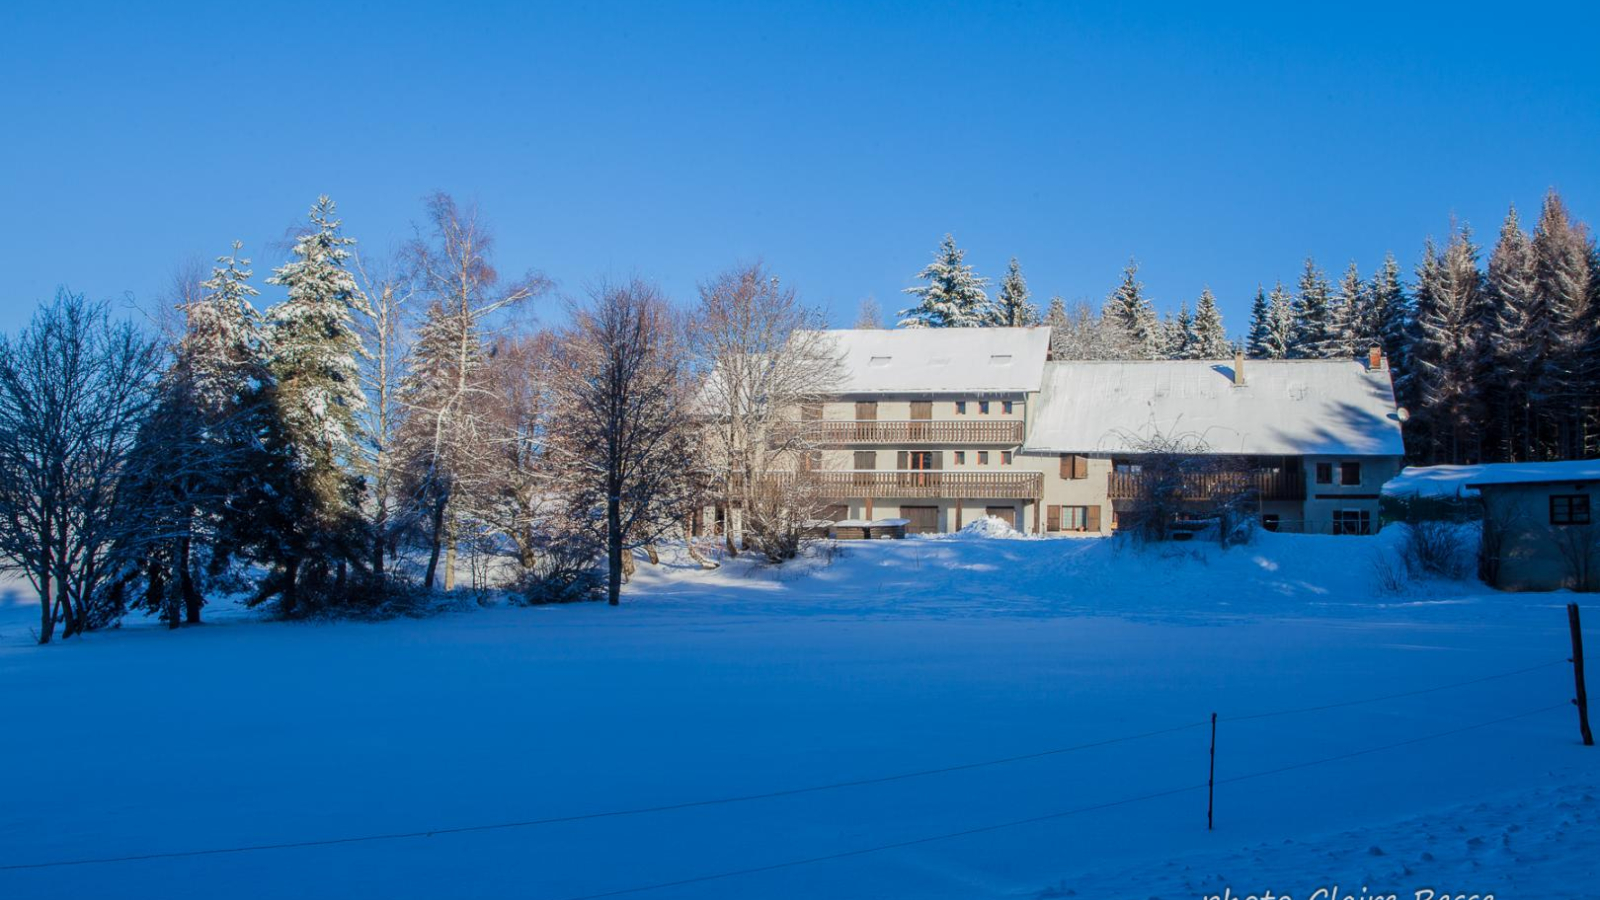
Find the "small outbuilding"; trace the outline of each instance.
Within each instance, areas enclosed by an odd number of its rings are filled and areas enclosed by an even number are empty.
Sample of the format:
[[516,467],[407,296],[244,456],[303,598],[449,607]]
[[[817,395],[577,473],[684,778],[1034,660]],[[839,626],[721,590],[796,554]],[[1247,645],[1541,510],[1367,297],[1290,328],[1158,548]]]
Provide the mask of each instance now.
[[1593,516],[1600,496],[1600,459],[1541,463],[1485,464],[1463,487],[1480,493],[1484,515],[1483,537],[1484,579],[1497,588],[1514,591],[1546,591],[1567,588],[1582,591],[1600,591],[1600,527]]

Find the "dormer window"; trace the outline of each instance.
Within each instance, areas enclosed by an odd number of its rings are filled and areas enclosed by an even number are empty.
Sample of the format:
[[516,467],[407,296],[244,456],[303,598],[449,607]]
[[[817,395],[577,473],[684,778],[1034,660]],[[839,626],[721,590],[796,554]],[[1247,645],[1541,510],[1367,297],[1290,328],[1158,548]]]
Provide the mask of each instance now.
[[869,366],[876,368],[883,368],[888,366],[892,362],[892,357],[888,356],[872,356],[869,361]]
[[1013,358],[1011,354],[996,354],[990,356],[990,366],[1008,366],[1012,364]]

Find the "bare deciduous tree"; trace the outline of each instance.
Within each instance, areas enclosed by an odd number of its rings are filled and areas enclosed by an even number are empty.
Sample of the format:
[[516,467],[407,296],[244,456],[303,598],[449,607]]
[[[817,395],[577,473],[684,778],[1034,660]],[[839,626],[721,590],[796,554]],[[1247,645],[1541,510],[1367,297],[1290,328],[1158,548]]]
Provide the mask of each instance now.
[[160,358],[156,345],[131,325],[111,322],[106,305],[62,290],[15,339],[0,336],[0,552],[8,566],[23,571],[41,596],[40,644],[51,640],[57,622],[64,623],[63,638],[106,623],[118,612],[107,604],[108,556],[124,524],[116,514],[116,489],[141,421],[149,405]]
[[371,565],[374,576],[381,580],[385,574],[385,553],[395,553],[398,532],[406,524],[399,494],[399,442],[404,413],[400,400],[401,385],[409,358],[410,342],[404,319],[416,290],[408,277],[385,266],[369,266],[357,255],[356,268],[369,302],[370,314],[357,325],[369,354],[362,360],[361,380],[369,401],[359,417],[362,436],[360,457],[369,480],[368,509],[372,527]]
[[[712,492],[726,510],[728,543],[734,553],[734,531],[810,520],[816,509],[784,510],[770,508],[773,501],[803,499],[795,492],[762,491],[762,484],[778,472],[796,472],[818,451],[813,435],[804,427],[794,427],[808,406],[814,411],[843,378],[837,345],[824,330],[820,313],[802,304],[794,291],[781,285],[760,263],[733,267],[700,286],[700,302],[689,328],[689,339],[701,385],[698,411],[704,426],[704,453],[713,468]],[[788,545],[792,536],[766,535],[771,545]],[[750,515],[763,500],[767,507],[760,515]]]
[[610,604],[618,605],[626,554],[655,542],[682,524],[693,490],[688,368],[679,330],[667,302],[656,287],[636,279],[622,285],[603,285],[591,291],[587,303],[572,305],[570,326],[559,337],[552,369],[552,387],[556,405],[549,437],[553,463],[558,465],[568,508],[579,522],[587,514],[603,536],[607,562],[607,593]]

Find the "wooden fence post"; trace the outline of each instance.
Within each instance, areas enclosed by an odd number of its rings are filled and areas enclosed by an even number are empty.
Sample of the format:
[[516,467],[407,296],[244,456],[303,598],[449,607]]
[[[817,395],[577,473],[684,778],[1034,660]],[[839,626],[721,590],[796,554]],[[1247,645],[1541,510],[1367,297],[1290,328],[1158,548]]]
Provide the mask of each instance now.
[[1573,665],[1576,689],[1576,695],[1573,701],[1578,710],[1580,728],[1583,744],[1591,747],[1594,742],[1589,722],[1584,670],[1583,650],[1579,609],[1578,603],[1569,603],[1567,607],[1572,646],[1572,654],[1571,661]]
[[1213,711],[1211,718],[1210,770],[1208,777],[1208,831],[1213,829],[1214,789],[1215,757],[1215,745],[1217,714]]

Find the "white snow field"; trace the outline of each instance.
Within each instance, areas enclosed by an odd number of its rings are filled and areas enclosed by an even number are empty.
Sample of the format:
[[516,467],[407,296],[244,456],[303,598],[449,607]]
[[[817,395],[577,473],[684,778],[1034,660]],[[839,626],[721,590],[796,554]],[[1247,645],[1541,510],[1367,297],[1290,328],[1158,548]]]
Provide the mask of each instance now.
[[[1498,594],[1473,583],[1414,583],[1399,594],[1379,591],[1372,559],[1395,548],[1401,528],[1370,538],[1262,534],[1253,546],[1137,552],[1106,539],[990,539],[973,535],[842,545],[838,556],[772,570],[740,561],[715,572],[643,563],[621,606],[497,607],[380,623],[282,623],[218,605],[209,625],[170,632],[146,621],[41,648],[30,644],[36,605],[18,590],[1,596],[0,897],[261,898],[1046,898],[1355,897],[1600,897],[1600,750],[1579,745],[1564,605],[1573,595]],[[1219,712],[1215,831],[1206,830],[1209,714]],[[149,857],[31,869],[23,866],[107,857]],[[1590,648],[1600,609],[1588,607]]]

